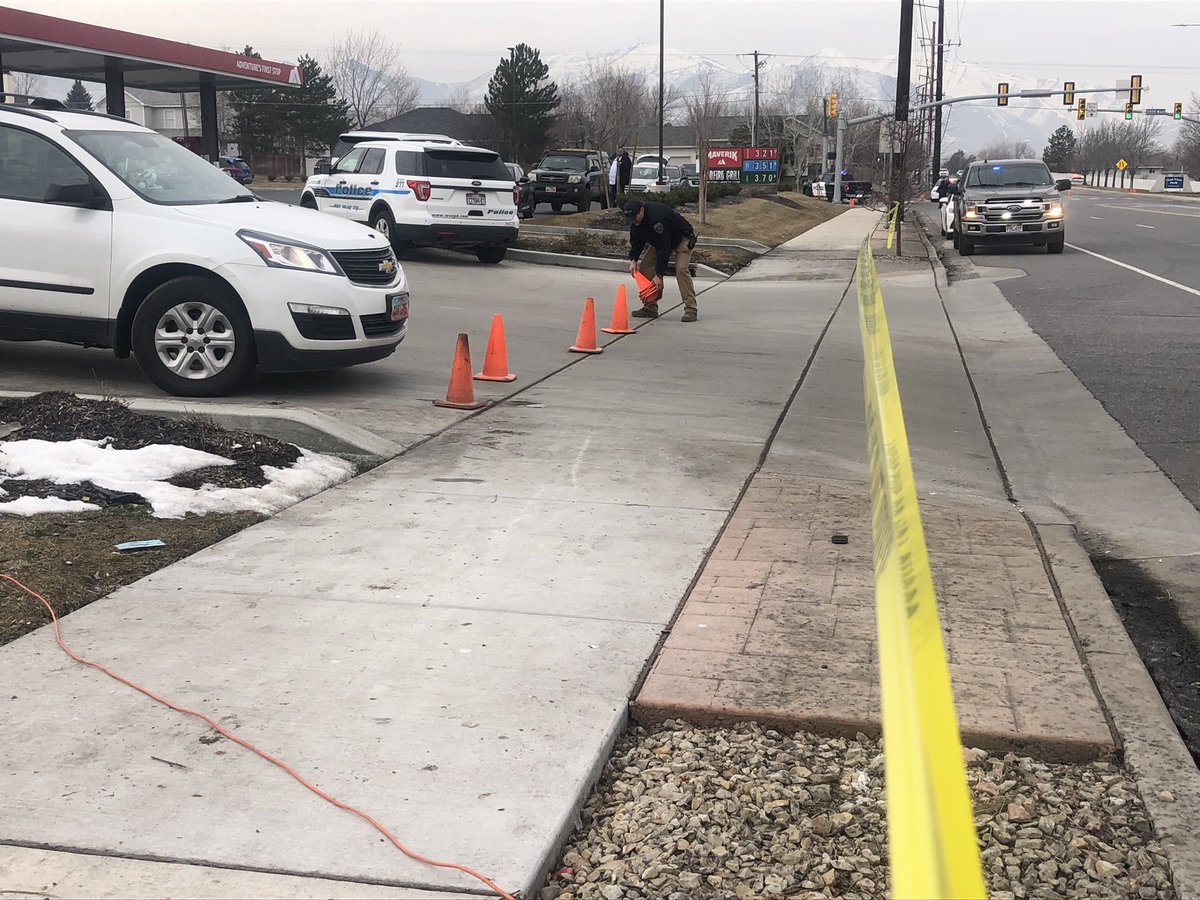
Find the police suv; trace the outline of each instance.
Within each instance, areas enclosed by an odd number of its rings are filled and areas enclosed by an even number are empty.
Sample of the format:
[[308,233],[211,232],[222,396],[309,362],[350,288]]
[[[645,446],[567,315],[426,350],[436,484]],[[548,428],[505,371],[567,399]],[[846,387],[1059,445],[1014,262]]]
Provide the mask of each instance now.
[[2,94],[23,104],[0,103],[0,340],[53,341],[112,349],[119,358],[134,355],[149,379],[169,393],[188,396],[217,396],[235,389],[255,368],[272,372],[326,369],[383,359],[406,337],[410,295],[404,273],[385,239],[365,227],[261,199],[197,155],[162,135],[118,117],[68,109],[58,100]]
[[497,152],[467,145],[445,135],[436,135],[363,131],[343,134],[340,140],[354,147],[337,161],[330,173],[309,177],[302,194],[301,205],[367,224],[389,240],[396,250],[417,246],[434,246],[473,250],[482,263],[499,263],[518,236],[519,188]]

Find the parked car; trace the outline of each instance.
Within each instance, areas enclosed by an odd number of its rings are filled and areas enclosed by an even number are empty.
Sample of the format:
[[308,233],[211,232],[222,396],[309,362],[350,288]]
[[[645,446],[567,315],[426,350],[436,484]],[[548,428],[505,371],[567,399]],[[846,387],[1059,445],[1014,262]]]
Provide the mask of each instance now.
[[53,341],[112,349],[120,359],[133,355],[148,378],[165,391],[182,396],[218,396],[232,391],[255,370],[274,372],[327,369],[379,360],[392,354],[407,333],[409,292],[404,273],[384,239],[367,228],[279,203],[263,202],[186,148],[151,130],[111,116],[68,109],[46,99],[36,108],[0,104],[0,275],[0,339]]
[[535,203],[549,202],[553,211],[559,212],[565,204],[574,204],[579,212],[585,212],[590,209],[593,202],[598,200],[602,206],[607,206],[607,185],[609,158],[604,152],[570,148],[547,151],[537,167],[527,175],[534,186]]
[[955,226],[955,206],[953,202],[953,195],[947,190],[939,199],[939,223],[942,236],[946,238],[952,238]]
[[446,136],[364,132],[352,132],[341,135],[341,141],[352,146],[327,175],[315,175],[307,180],[299,205],[367,224],[385,237],[396,251],[415,246],[434,246],[472,250],[482,263],[500,263],[519,233],[517,211],[520,189],[497,152],[467,145]]
[[700,187],[700,175],[698,166],[695,164],[685,164],[680,167],[682,171],[684,182],[687,186]]
[[519,190],[517,208],[519,218],[528,219],[533,217],[536,204],[534,197],[534,188],[522,168],[514,163],[505,163],[513,178]]
[[[866,200],[872,192],[872,182],[855,180],[854,176],[848,169],[841,172],[841,203],[848,203],[852,198],[858,201]],[[829,171],[821,174],[808,183],[802,186],[802,193],[832,202],[834,194],[836,172]]]
[[[630,183],[626,188],[627,193],[636,193],[648,191],[652,186],[658,182],[660,169],[657,162],[641,163],[634,165],[631,171]],[[670,190],[686,184],[681,167],[668,165],[663,168],[663,175]]]
[[221,170],[242,184],[252,183],[254,175],[248,163],[240,157],[220,156],[218,160]]
[[953,188],[955,208],[954,244],[962,256],[972,255],[979,244],[1023,244],[1044,245],[1049,253],[1062,253],[1065,245],[1065,212],[1061,193],[1071,189],[1071,179],[1054,179],[1043,160],[1013,159],[975,162],[968,166],[965,177]]

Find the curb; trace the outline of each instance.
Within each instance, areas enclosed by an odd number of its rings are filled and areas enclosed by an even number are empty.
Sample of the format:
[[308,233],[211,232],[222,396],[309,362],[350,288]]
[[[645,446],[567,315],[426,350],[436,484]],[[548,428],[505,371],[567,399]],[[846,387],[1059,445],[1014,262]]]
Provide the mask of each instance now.
[[914,212],[918,225],[916,229],[925,248],[928,260],[934,276],[936,287],[940,290],[949,287],[947,271],[932,243],[931,236],[926,231],[924,217]]
[[[507,256],[508,260],[540,265],[546,265],[628,273],[628,260],[561,254],[544,251],[527,250],[516,248],[509,248]],[[725,280],[731,276],[704,264],[691,263],[696,275],[706,278]]]
[[[326,414],[307,408],[268,407],[245,404],[208,403],[192,400],[120,398],[133,411],[162,415],[169,418],[196,416],[211,418],[228,427],[255,432],[316,451],[373,457],[381,461],[393,458],[401,452],[401,446],[358,427],[341,422]],[[32,396],[39,392],[23,391],[0,391],[0,398],[20,398]],[[80,398],[92,400],[115,399],[110,396],[77,394]]]
[[1152,680],[1127,633],[1072,525],[1034,525],[1052,584],[1075,632],[1077,647],[1123,751],[1124,762],[1134,777],[1157,835],[1167,855],[1178,897],[1200,897],[1200,836],[1195,828],[1200,819],[1200,771],[1186,748]]
[[[590,228],[574,228],[563,226],[535,225],[527,225],[521,224],[520,229],[534,235],[568,235],[581,232],[586,234],[600,236],[609,236],[623,233],[615,230]],[[725,247],[731,247],[746,250],[760,255],[769,252],[772,248],[752,240],[697,236],[697,244],[702,246]]]

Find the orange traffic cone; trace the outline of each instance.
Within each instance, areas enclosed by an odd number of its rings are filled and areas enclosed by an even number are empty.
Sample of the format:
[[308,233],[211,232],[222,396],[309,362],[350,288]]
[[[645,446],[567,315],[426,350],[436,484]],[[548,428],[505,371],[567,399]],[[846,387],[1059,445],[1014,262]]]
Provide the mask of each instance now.
[[637,332],[629,327],[626,297],[626,288],[624,284],[620,284],[617,288],[612,318],[610,327],[601,329],[604,333],[615,334],[633,334]]
[[651,280],[647,278],[639,271],[635,271],[634,278],[639,290],[639,297],[644,305],[656,302],[659,298],[657,288]]
[[589,297],[586,300],[575,344],[568,349],[572,352],[595,354],[603,353],[603,348],[597,347],[594,308],[594,299]]
[[494,314],[487,347],[484,366],[481,372],[474,375],[475,380],[499,382],[512,382],[517,376],[508,371],[505,336],[502,315]]
[[459,333],[457,340],[447,393],[445,400],[434,401],[434,406],[466,410],[475,410],[484,407],[488,403],[475,401],[471,373],[470,353],[467,334]]

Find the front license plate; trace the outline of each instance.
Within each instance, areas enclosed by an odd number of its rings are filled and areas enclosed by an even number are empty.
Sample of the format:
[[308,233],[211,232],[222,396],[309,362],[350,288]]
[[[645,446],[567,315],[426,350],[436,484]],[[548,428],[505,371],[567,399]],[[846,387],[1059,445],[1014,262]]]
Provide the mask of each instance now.
[[545,188],[546,192],[549,193],[556,193],[557,188],[552,186],[550,186]]
[[387,296],[387,310],[389,320],[394,322],[402,320],[407,318],[409,314],[409,294],[393,294]]
[[486,194],[479,192],[468,192],[466,195],[466,202],[468,206],[486,206]]
[[1023,231],[1023,226],[1019,224],[1010,224],[1006,226],[1006,233],[1018,233]]

